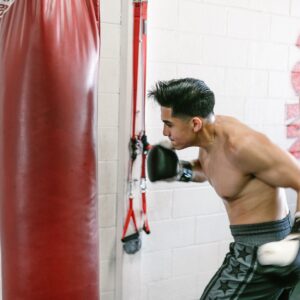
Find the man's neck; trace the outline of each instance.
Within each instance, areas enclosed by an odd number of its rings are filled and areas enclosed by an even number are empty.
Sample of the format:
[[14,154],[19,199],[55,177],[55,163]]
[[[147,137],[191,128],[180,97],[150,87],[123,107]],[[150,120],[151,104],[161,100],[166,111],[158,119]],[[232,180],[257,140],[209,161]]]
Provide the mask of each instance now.
[[198,141],[197,146],[198,146],[204,149],[209,152],[212,148],[215,142],[216,136],[216,130],[215,126],[216,126],[215,120],[215,116],[211,114],[210,118],[206,119],[203,124],[203,127],[200,132],[198,137]]

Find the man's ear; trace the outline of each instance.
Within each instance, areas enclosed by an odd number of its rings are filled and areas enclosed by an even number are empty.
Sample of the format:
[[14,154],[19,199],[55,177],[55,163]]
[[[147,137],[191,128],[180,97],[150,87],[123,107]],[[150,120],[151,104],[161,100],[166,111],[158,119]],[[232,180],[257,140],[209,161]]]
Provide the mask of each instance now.
[[202,122],[201,118],[197,117],[193,117],[192,120],[193,131],[196,133],[200,131],[201,130],[203,125],[203,120]]

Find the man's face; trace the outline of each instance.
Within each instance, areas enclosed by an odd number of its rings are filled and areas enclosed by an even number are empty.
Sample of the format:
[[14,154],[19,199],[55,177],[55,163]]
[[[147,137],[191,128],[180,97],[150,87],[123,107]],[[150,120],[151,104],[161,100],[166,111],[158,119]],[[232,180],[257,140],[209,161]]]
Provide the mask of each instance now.
[[193,132],[191,124],[191,122],[182,118],[172,116],[172,110],[171,108],[163,107],[162,105],[161,110],[161,119],[164,124],[163,131],[163,135],[168,137],[172,143],[173,147],[176,149],[182,149],[191,146],[191,141],[193,136]]

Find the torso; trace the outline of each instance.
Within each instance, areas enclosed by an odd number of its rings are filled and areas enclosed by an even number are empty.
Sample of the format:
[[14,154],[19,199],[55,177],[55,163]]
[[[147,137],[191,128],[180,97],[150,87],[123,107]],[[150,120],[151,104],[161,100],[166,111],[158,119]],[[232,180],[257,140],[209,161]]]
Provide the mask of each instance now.
[[287,215],[288,211],[284,194],[280,192],[279,188],[268,185],[253,175],[245,173],[235,162],[235,143],[244,136],[255,133],[253,130],[233,118],[221,116],[217,116],[216,125],[217,137],[214,145],[210,151],[200,150],[199,157],[203,171],[209,182],[218,194],[223,200],[231,224],[248,224],[272,221],[282,219]]

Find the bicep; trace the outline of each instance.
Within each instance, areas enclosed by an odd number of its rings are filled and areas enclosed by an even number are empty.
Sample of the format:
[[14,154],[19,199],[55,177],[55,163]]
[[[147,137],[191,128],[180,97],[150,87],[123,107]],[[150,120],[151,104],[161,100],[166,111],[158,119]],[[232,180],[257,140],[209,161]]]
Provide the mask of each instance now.
[[283,150],[265,137],[261,139],[255,140],[249,145],[248,144],[249,149],[244,150],[243,159],[247,168],[253,175],[272,186],[281,187],[290,187],[297,190],[300,189],[300,167],[298,162],[287,152]]
[[262,168],[254,174],[257,177],[273,186],[284,187],[290,187],[299,190],[300,188],[300,168],[298,164],[290,154],[278,151],[278,156],[272,155],[269,163],[265,165],[265,168]]

